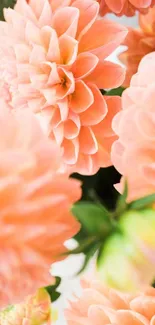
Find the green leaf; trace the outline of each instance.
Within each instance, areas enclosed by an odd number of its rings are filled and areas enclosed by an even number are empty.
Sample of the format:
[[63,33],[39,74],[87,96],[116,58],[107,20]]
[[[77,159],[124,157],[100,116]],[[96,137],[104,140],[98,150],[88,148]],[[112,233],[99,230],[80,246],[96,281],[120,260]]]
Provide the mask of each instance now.
[[83,201],[78,203],[73,206],[72,211],[74,215],[79,221],[82,225],[82,228],[88,232],[88,234],[94,235],[98,234],[99,235],[103,234],[102,235],[106,234],[111,226],[109,213],[104,206],[98,204],[86,202]]
[[155,194],[150,194],[152,195],[149,195],[134,201],[129,204],[129,208],[132,209],[137,210],[145,208],[148,206],[153,204],[154,202],[155,204]]
[[119,88],[113,89],[107,92],[106,91],[106,96],[122,96],[122,94],[125,89],[126,88],[120,87]]
[[60,277],[56,277],[56,279],[55,284],[50,286],[50,285],[46,287],[45,288],[49,294],[52,302],[56,301],[60,296],[61,295],[57,290],[57,289],[59,286],[61,282],[61,278]]
[[81,240],[79,243],[78,247],[72,250],[68,251],[63,254],[63,256],[72,255],[83,253],[85,253],[85,254],[89,251],[93,244],[94,245],[98,240],[98,238],[94,236],[89,236],[88,233],[84,240]]
[[9,8],[7,7],[13,8],[16,2],[16,0],[0,0],[0,20],[4,20],[3,11],[4,8]]
[[89,248],[89,251],[84,253],[86,254],[85,257],[84,262],[81,268],[77,274],[78,275],[79,275],[85,270],[91,259],[99,248],[100,246],[99,242],[96,242],[96,244],[93,244],[91,248]]
[[123,194],[119,196],[116,207],[116,211],[114,213],[115,218],[118,219],[121,215],[124,212],[128,209],[128,205],[126,201],[128,196],[128,186],[127,181],[125,181]]

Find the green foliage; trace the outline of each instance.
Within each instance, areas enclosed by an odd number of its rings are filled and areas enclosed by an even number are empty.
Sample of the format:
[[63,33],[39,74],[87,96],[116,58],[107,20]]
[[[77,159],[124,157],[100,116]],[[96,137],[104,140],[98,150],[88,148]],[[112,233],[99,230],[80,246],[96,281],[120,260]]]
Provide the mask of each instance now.
[[154,202],[155,204],[155,194],[150,194],[152,195],[149,195],[134,201],[129,204],[129,208],[134,210],[138,210],[143,209],[153,204]]
[[119,88],[113,89],[107,92],[106,91],[106,96],[122,96],[122,94],[125,89],[126,88],[120,87]]
[[109,231],[110,222],[109,221],[109,213],[107,209],[102,205],[86,202],[80,202],[76,204],[73,207],[72,211],[73,213],[82,225],[85,231],[92,235],[102,235],[108,231]]
[[61,295],[57,290],[61,282],[61,278],[60,277],[56,277],[55,284],[50,286],[50,285],[46,287],[45,288],[50,296],[52,302],[56,301],[60,296]]
[[7,7],[13,8],[16,2],[16,0],[0,0],[0,20],[4,20],[3,11],[4,8],[9,8]]
[[123,194],[119,196],[117,202],[116,207],[116,211],[115,209],[114,215],[115,219],[118,219],[122,213],[128,209],[128,205],[126,201],[127,200],[128,192],[128,187],[127,182],[125,182]]

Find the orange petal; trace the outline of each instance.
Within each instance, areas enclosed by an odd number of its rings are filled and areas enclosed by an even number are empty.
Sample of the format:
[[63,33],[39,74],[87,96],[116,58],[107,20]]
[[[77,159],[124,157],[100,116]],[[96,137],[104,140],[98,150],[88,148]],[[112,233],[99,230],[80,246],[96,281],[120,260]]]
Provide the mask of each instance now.
[[94,97],[90,88],[81,80],[75,82],[75,90],[72,96],[71,97],[70,104],[70,108],[73,112],[77,113],[84,112],[87,108],[91,106],[94,100]]
[[92,0],[86,0],[82,1],[80,0],[76,0],[78,1],[74,1],[74,7],[78,8],[80,12],[80,14],[78,22],[78,28],[76,38],[77,36],[78,40],[82,37],[82,35],[86,33],[87,31],[92,25],[96,19],[99,11],[99,5],[96,1],[94,2],[90,1]]
[[92,73],[88,76],[87,76],[85,80],[89,82],[89,81],[95,83],[99,89],[107,89],[116,88],[120,86],[123,82],[125,78],[125,69],[123,68],[119,65],[111,62],[105,61],[104,62],[100,61],[99,62],[97,66]]
[[61,8],[57,11],[55,13],[52,20],[52,27],[56,30],[58,37],[59,37],[64,34],[66,34],[74,38],[76,37],[77,28],[78,24],[79,15],[79,11],[77,8],[69,7],[64,7],[66,8]]
[[66,35],[62,35],[59,39],[59,43],[61,56],[61,63],[65,65],[70,65],[74,63],[76,59],[78,51],[78,42],[73,38],[65,34]]
[[104,135],[107,137],[113,136],[114,134],[114,132],[112,128],[112,123],[113,119],[116,115],[121,109],[121,105],[122,105],[121,101],[121,97],[117,96],[113,96],[109,97],[105,97],[106,103],[108,108],[107,113],[104,119],[103,119],[101,128],[104,130]]
[[64,126],[64,137],[67,139],[73,139],[77,137],[79,135],[80,127],[81,126],[79,116],[76,114],[70,114],[67,121],[65,121]]
[[64,150],[64,154],[63,156],[64,162],[71,165],[76,163],[78,158],[79,150],[79,144],[77,140],[78,139],[71,140],[73,141],[66,139],[65,138],[62,144],[62,146]]
[[97,20],[87,32],[81,39],[79,43],[79,53],[84,52],[90,51],[92,53],[96,55],[101,59],[105,58],[106,57],[112,53],[123,41],[127,34],[127,29],[119,24],[111,21],[105,20]]
[[107,113],[107,106],[103,96],[96,86],[92,85],[90,86],[89,86],[94,96],[94,101],[93,103],[87,110],[80,114],[80,116],[81,124],[85,126],[89,126],[97,124],[103,120]]
[[118,0],[120,1],[112,0],[107,0],[108,6],[111,11],[118,14],[119,13],[121,12],[126,2],[126,0]]
[[57,36],[56,31],[49,26],[46,26],[42,28],[41,33],[43,40],[44,43],[47,50],[47,60],[51,62],[61,63],[60,62],[60,53],[58,37]]
[[83,53],[79,54],[75,62],[72,67],[72,73],[73,73],[75,78],[83,78],[90,74],[95,68],[97,66],[99,59],[94,55],[90,53]]
[[89,154],[91,155],[96,153],[98,149],[98,145],[95,137],[93,132],[91,128],[87,127],[82,127],[80,131],[79,140],[80,148],[80,152],[84,153],[85,154]]

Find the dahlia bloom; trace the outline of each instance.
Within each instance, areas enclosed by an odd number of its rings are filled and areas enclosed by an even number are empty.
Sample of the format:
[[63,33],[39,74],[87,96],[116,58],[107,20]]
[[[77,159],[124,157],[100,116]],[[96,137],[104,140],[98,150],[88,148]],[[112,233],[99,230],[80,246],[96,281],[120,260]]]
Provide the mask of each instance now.
[[0,325],[40,325],[51,324],[51,301],[49,296],[46,290],[44,289],[39,289],[36,294],[37,295],[31,296],[26,298],[24,302],[14,306],[11,306],[6,309],[1,311],[0,314]]
[[61,165],[62,157],[58,147],[43,134],[39,124],[34,115],[25,110],[21,111],[11,111],[1,104],[0,115],[0,226],[0,307],[20,301],[26,296],[33,293],[40,287],[51,284],[53,280],[50,275],[49,270],[51,263],[60,259],[60,255],[65,249],[63,245],[65,241],[77,233],[79,229],[79,225],[70,212],[70,208],[75,201],[79,199],[81,194],[80,183],[77,181],[69,178],[67,174],[62,174],[59,172]]
[[127,70],[126,77],[124,82],[124,86],[127,87],[129,86],[131,78],[137,71],[138,70],[138,66],[142,58],[147,54],[154,51],[155,49],[155,8],[153,8],[149,10],[148,14],[144,15],[139,15],[139,24],[140,28],[138,29],[129,28],[129,32],[128,33],[124,43],[128,48],[128,49],[119,55],[120,60],[126,65]]
[[120,218],[118,224],[121,233],[115,233],[108,238],[105,243],[97,265],[97,273],[101,281],[110,287],[124,291],[133,292],[151,284],[153,282],[155,275],[155,226],[155,211],[152,209],[145,209],[141,211],[130,211],[123,214]]
[[155,193],[155,117],[154,119],[155,111],[155,107],[154,103],[155,99],[155,77],[154,73],[155,69],[155,52],[152,52],[143,58],[139,66],[137,74],[134,75],[131,80],[130,87],[123,92],[122,102],[123,110],[114,117],[113,124],[113,128],[119,137],[119,139],[113,144],[112,151],[112,160],[114,165],[123,176],[121,180],[121,183],[116,186],[119,191],[122,191],[122,187],[124,183],[124,178],[128,181],[129,193],[128,200],[136,199],[149,194]]
[[131,295],[117,291],[113,289],[108,289],[100,283],[95,279],[90,282],[83,280],[83,290],[81,295],[74,303],[73,300],[70,304],[70,308],[66,312],[67,325],[111,325],[155,325],[155,289],[150,287],[146,289],[142,292],[138,292],[134,295]]
[[[60,1],[52,0],[50,4],[48,0],[30,0],[28,4],[26,0],[18,0],[15,10],[9,9],[4,10],[6,22],[0,22],[0,72],[3,79],[8,84],[12,98],[11,105],[16,108],[28,106],[33,112],[42,114],[42,119],[47,125],[47,134],[63,148],[63,160],[66,165],[83,174],[94,174],[101,166],[105,167],[111,165],[110,154],[110,148],[115,138],[110,123],[114,111],[118,109],[118,97],[108,100],[101,95],[99,88],[108,89],[118,87],[124,80],[124,70],[118,65],[104,60],[117,48],[124,39],[127,33],[125,27],[111,21],[98,19],[99,5],[95,0]],[[102,135],[99,133],[102,128]]]
[[125,15],[128,16],[133,16],[137,10],[143,14],[147,12],[149,8],[155,5],[155,1],[153,0],[98,0],[98,1],[100,4],[100,13],[101,15],[105,15],[106,13],[111,12],[119,16]]

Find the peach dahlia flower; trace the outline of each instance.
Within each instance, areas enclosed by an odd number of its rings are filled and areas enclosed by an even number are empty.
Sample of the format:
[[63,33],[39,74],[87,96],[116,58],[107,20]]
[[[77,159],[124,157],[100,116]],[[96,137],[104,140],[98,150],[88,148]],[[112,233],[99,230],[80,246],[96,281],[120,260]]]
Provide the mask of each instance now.
[[155,52],[152,52],[143,58],[139,66],[137,74],[134,75],[131,80],[130,87],[123,92],[122,102],[123,110],[114,117],[113,124],[113,128],[119,137],[119,139],[113,144],[112,151],[112,160],[114,165],[123,176],[121,183],[117,187],[121,192],[125,177],[127,179],[129,188],[129,201],[150,194],[155,193],[155,103],[155,73],[154,75],[155,67]]
[[51,302],[50,297],[45,289],[39,289],[35,295],[27,297],[24,302],[17,305],[11,306],[0,312],[0,325],[51,325],[51,320],[52,316],[51,309]]
[[70,308],[66,312],[67,325],[132,325],[155,325],[155,289],[150,287],[143,292],[137,293],[135,295],[131,295],[117,291],[113,289],[108,289],[95,280],[89,283],[84,280],[83,287],[82,296],[75,301],[70,303]]
[[44,135],[34,115],[25,110],[13,112],[8,110],[1,103],[0,116],[0,308],[4,305],[15,303],[23,299],[23,297],[33,293],[40,287],[50,284],[53,280],[49,272],[51,263],[60,259],[60,255],[64,250],[64,242],[78,232],[79,225],[70,212],[70,208],[75,201],[79,199],[81,194],[80,183],[77,181],[69,178],[67,174],[61,174],[59,170],[61,166],[62,158],[58,147]]
[[129,86],[132,75],[136,73],[138,68],[138,66],[142,58],[147,54],[154,51],[155,49],[155,8],[151,8],[153,9],[150,9],[148,14],[144,15],[141,14],[139,17],[139,24],[140,28],[138,29],[129,28],[129,31],[125,40],[124,45],[128,46],[127,50],[120,54],[119,58],[126,66],[127,70],[126,77],[124,82],[124,86],[127,87]]
[[93,0],[60,1],[52,0],[50,5],[49,0],[30,0],[28,4],[25,0],[18,0],[15,10],[8,9],[4,11],[6,22],[0,22],[0,72],[3,79],[8,84],[12,99],[11,105],[16,108],[28,106],[35,113],[41,113],[46,120],[48,134],[53,139],[63,148],[64,161],[66,165],[83,174],[93,174],[100,168],[111,165],[110,156],[110,150],[114,137],[110,122],[112,113],[111,111],[118,110],[118,99],[109,102],[100,93],[99,88],[114,88],[122,84],[124,77],[124,70],[118,65],[104,60],[114,51],[124,39],[127,32],[125,27],[113,22],[98,19],[99,4]]
[[143,14],[147,12],[149,8],[155,5],[155,1],[153,0],[98,0],[98,1],[100,4],[100,11],[101,15],[105,15],[106,13],[111,12],[119,16],[124,15],[129,16],[133,16],[137,10]]

